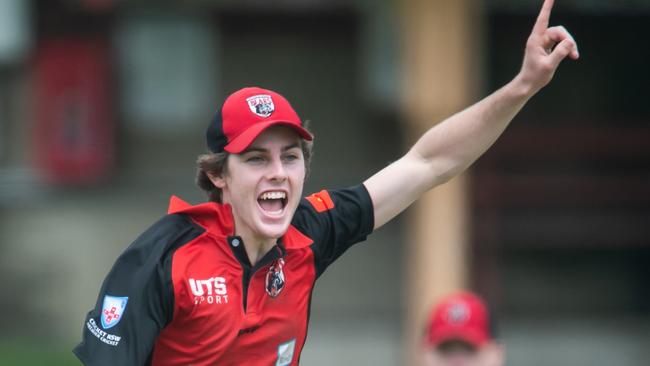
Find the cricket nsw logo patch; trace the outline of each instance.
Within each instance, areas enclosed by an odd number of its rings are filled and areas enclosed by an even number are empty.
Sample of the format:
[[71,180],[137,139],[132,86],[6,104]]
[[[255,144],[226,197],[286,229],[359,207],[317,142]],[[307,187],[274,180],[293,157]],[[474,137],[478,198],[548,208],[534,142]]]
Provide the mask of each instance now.
[[247,98],[246,100],[251,111],[257,115],[265,118],[270,116],[274,111],[274,104],[272,99],[270,95],[264,95],[257,95]]
[[104,329],[108,329],[113,327],[117,325],[122,318],[128,301],[128,297],[120,297],[105,295],[103,302],[101,317],[101,324]]

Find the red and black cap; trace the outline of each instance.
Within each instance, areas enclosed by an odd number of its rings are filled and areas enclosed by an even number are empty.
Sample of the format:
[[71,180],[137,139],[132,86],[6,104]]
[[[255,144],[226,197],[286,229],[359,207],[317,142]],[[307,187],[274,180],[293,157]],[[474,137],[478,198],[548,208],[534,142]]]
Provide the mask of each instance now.
[[436,347],[441,344],[448,341],[457,340],[465,342],[477,348],[494,338],[493,324],[491,324],[489,311],[484,301],[478,296],[469,292],[463,291],[448,296],[442,299],[435,307],[430,315],[426,337],[426,345]]
[[222,106],[217,112],[206,132],[208,150],[216,153],[225,151],[230,153],[237,154],[245,150],[263,131],[272,126],[279,125],[290,127],[303,139],[310,141],[314,138],[304,127],[301,120],[286,98],[273,91],[256,87],[246,87],[235,92],[228,96]]

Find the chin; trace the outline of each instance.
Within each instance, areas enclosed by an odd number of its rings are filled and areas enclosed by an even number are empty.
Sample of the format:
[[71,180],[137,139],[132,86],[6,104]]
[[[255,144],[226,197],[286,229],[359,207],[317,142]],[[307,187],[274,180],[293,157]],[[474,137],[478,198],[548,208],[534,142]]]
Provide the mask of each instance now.
[[270,224],[266,224],[262,223],[258,228],[258,232],[264,237],[268,238],[279,239],[287,232],[290,222],[282,223]]

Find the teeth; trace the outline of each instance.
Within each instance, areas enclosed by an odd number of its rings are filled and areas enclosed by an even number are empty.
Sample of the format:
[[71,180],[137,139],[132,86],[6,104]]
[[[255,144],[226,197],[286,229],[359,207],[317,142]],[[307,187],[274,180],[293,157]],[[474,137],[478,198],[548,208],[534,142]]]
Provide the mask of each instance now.
[[285,199],[286,197],[286,193],[281,191],[269,191],[271,192],[266,192],[261,195],[260,198],[260,199],[264,200],[271,199]]

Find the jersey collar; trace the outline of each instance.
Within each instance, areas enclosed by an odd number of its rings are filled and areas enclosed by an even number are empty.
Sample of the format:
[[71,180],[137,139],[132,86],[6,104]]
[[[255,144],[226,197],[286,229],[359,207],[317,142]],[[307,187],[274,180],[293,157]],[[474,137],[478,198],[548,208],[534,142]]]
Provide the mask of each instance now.
[[234,234],[234,223],[230,205],[226,204],[220,204],[213,202],[208,202],[196,205],[191,205],[176,196],[171,196],[168,210],[168,214],[175,214],[180,213],[189,215],[197,224],[203,227],[207,230],[213,233],[226,236]]
[[[219,204],[215,202],[208,202],[196,205],[191,205],[176,196],[171,196],[168,210],[168,214],[178,214],[176,213],[188,214],[195,222],[209,231],[224,236],[230,236],[234,235],[234,222],[230,204]],[[313,240],[302,233],[291,224],[287,231],[283,236],[279,242],[287,249],[296,249],[308,246],[312,244]]]

